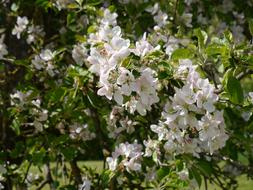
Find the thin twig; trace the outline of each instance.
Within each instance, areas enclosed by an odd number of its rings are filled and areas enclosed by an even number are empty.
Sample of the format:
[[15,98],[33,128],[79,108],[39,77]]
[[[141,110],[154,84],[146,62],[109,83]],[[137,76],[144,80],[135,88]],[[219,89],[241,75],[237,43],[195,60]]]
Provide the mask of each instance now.
[[50,183],[50,181],[46,179],[46,180],[42,182],[40,186],[37,188],[35,189],[37,190],[41,190],[46,184]]
[[30,169],[31,165],[32,165],[32,161],[30,161],[25,174],[24,178],[22,182],[22,184],[24,184]]
[[204,177],[205,189],[206,190],[208,190],[207,179],[204,175]]
[[173,16],[173,21],[175,24],[176,20],[177,14],[178,0],[176,0],[175,8]]
[[53,179],[52,178],[50,166],[49,161],[46,165],[46,171],[47,169],[46,173],[46,177],[45,182],[44,180],[41,184],[36,190],[40,190],[47,184],[51,185],[50,186],[50,189],[54,189],[54,187],[52,185]]

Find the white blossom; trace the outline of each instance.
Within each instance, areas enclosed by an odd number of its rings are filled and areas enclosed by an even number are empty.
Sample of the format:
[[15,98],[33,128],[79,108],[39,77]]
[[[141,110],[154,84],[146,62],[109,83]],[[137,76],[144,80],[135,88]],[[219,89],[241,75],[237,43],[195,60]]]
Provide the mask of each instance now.
[[5,43],[4,42],[4,37],[6,36],[2,35],[1,34],[0,43],[0,59],[1,59],[6,55],[8,54],[7,47]]
[[74,123],[69,126],[70,136],[73,139],[77,139],[77,140],[81,139],[82,141],[86,141],[94,139],[96,135],[95,134],[95,133],[89,131],[88,126],[87,124]]
[[191,29],[192,25],[191,23],[192,21],[192,14],[190,13],[183,13],[180,17],[181,22],[185,24],[185,26],[190,27]]
[[74,45],[72,52],[72,56],[76,63],[81,66],[85,61],[85,60],[88,56],[88,52],[87,48],[86,48],[84,43],[82,43]]
[[13,30],[12,31],[12,35],[16,35],[19,40],[20,38],[21,33],[23,33],[27,28],[27,26],[29,22],[26,16],[24,17],[19,17],[18,15],[17,20],[17,22]]
[[54,0],[57,1],[53,4],[57,7],[58,10],[66,9],[68,5],[75,2],[75,0]]
[[119,144],[120,145],[116,147],[114,152],[112,153],[112,157],[107,157],[107,161],[109,166],[109,169],[113,171],[117,168],[117,164],[121,164],[117,162],[117,161],[120,156],[123,160],[121,162],[125,167],[128,172],[135,171],[139,171],[141,170],[141,166],[140,161],[142,157],[142,146],[135,141],[133,144],[129,144],[128,142]]
[[4,189],[5,188],[2,184],[1,182],[0,184],[0,190]]
[[135,47],[135,49],[132,49],[131,52],[132,52],[136,55],[142,57],[143,57],[147,54],[156,50],[159,50],[160,48],[160,46],[158,46],[154,48],[147,40],[146,34],[145,32],[141,40],[137,41]]
[[82,182],[84,183],[79,186],[79,190],[90,190],[91,188],[91,184],[92,184],[90,180],[86,179]]
[[55,67],[53,59],[55,58],[55,54],[57,53],[51,51],[50,49],[43,49],[39,55],[35,55],[33,60],[32,61],[32,67],[33,67],[38,70],[45,70],[51,77],[55,76],[58,72],[56,68]]
[[39,37],[43,37],[45,36],[45,32],[44,32],[42,27],[40,26],[30,25],[32,26],[29,26],[27,31],[28,35],[27,40],[26,40],[28,44],[35,43],[38,39]]

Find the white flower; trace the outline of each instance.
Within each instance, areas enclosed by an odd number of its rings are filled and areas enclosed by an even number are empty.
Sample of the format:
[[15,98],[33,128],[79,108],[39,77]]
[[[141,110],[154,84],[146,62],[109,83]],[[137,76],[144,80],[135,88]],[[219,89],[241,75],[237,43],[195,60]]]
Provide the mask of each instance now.
[[235,24],[235,22],[231,28],[232,33],[235,40],[235,42],[241,42],[245,40],[245,36],[243,34],[244,30],[243,27],[240,26]]
[[151,125],[150,127],[152,131],[158,134],[158,140],[160,141],[164,139],[167,139],[168,129],[165,129],[167,128],[161,125]]
[[85,180],[84,180],[82,185],[79,186],[79,190],[90,190],[91,188],[91,181],[87,179]]
[[157,46],[155,49],[146,39],[146,34],[145,32],[141,40],[137,41],[135,47],[136,45],[135,49],[132,49],[131,52],[132,52],[136,55],[142,57],[143,57],[147,54],[153,51],[160,49],[160,46]]
[[159,3],[154,3],[156,4],[152,7],[153,6],[146,8],[146,11],[152,13],[150,14],[155,15],[159,10]]
[[4,189],[5,188],[2,184],[1,182],[0,184],[0,190]]
[[178,172],[178,176],[179,174],[180,179],[184,180],[188,180],[189,178],[189,171],[186,169],[181,170],[183,171]]
[[156,24],[157,22],[158,27],[162,27],[167,24],[167,20],[168,16],[165,12],[164,14],[161,10],[159,10],[157,15],[154,16],[154,20]]
[[55,56],[56,53],[51,51],[50,49],[45,49],[44,51],[43,49],[39,55],[35,55],[34,59],[32,61],[32,65],[35,69],[40,70],[46,70],[47,73],[52,77],[60,71],[57,71],[54,64],[53,65],[53,60]]
[[132,158],[128,161],[123,161],[123,163],[126,168],[128,172],[135,171],[140,171],[141,169],[141,164],[137,162],[136,163],[136,158],[132,157],[134,158]]
[[135,141],[133,144],[129,144],[128,142],[119,144],[120,145],[115,148],[115,152],[112,153],[112,157],[109,157],[106,159],[108,163],[109,167],[110,170],[114,171],[119,163],[117,163],[118,159],[118,157],[122,157],[123,158],[122,163],[126,168],[126,169],[128,172],[135,171],[140,171],[141,169],[140,159],[141,159],[143,153],[142,152],[142,146]]
[[3,40],[4,42],[4,37],[6,36],[2,35],[0,39],[0,59],[1,59],[6,55],[8,54],[7,47],[4,43]]
[[[110,101],[112,99],[113,95],[113,88],[110,84],[110,86],[104,86],[99,89],[97,93],[97,94],[101,96],[106,96]],[[116,94],[116,98],[117,100],[117,96]]]
[[165,48],[165,52],[170,58],[174,50],[176,50],[179,46],[181,44],[185,46],[186,45],[190,42],[189,41],[188,39],[178,39],[172,36],[171,35],[168,39],[164,39],[165,43],[166,42],[165,46],[166,50]]
[[129,96],[131,93],[134,87],[135,83],[135,79],[132,73],[128,70],[123,67],[121,67],[119,68],[120,72],[120,75],[117,80],[117,84],[121,86],[120,89],[120,90],[124,95]]
[[79,123],[75,123],[69,126],[70,133],[70,137],[73,139],[81,140],[86,141],[91,140],[97,136],[93,133],[89,131],[87,123],[83,125]]
[[147,68],[142,71],[141,75],[136,81],[133,91],[137,92],[140,98],[140,99],[139,103],[138,101],[136,107],[138,112],[142,115],[145,115],[146,113],[146,109],[149,110],[151,109],[151,105],[158,102],[159,100],[159,99],[156,92],[157,84],[157,79],[153,77],[154,71],[149,68]]
[[13,30],[12,31],[12,35],[16,35],[19,40],[20,38],[21,33],[25,31],[29,22],[27,18],[28,17],[19,17],[18,15],[17,20],[17,22]]
[[249,99],[253,104],[253,92],[249,92],[248,95],[249,95]]
[[209,24],[208,23],[208,19],[201,14],[199,14],[197,18],[197,22],[203,25]]
[[156,170],[157,170],[155,166],[151,168],[149,168],[147,167],[146,171],[147,169],[147,173],[145,175],[145,180],[147,180],[149,182],[155,180],[157,176],[157,174]]
[[36,41],[38,38],[39,37],[43,37],[45,36],[45,32],[44,32],[42,27],[38,26],[37,26],[32,25],[28,27],[28,32],[27,30],[28,35],[27,40],[26,40],[28,44],[30,44],[36,42]]
[[86,48],[84,43],[79,43],[81,44],[74,45],[74,47],[72,51],[72,56],[76,63],[81,66],[84,62],[88,55],[87,54],[88,50]]
[[181,22],[182,22],[188,27],[192,27],[192,23],[191,25],[192,19],[192,14],[190,13],[183,13],[180,17]]
[[197,2],[197,0],[184,0],[184,1],[187,5],[188,6],[189,6],[193,3]]
[[116,26],[112,28],[110,26],[106,25],[104,26],[100,26],[99,30],[98,32],[94,34],[95,33],[90,34],[88,41],[90,43],[93,45],[100,42],[109,42],[112,38],[116,36],[120,37],[121,35],[121,28],[118,26]]
[[100,74],[100,68],[104,65],[108,65],[107,60],[99,53],[97,49],[93,48],[91,48],[90,52],[90,56],[86,59],[90,62],[91,66],[91,67],[88,69],[92,72],[98,75]]
[[106,51],[109,55],[107,55],[113,57],[110,59],[121,59],[128,56],[130,53],[129,49],[128,48],[130,45],[130,41],[128,40],[126,40],[118,36],[114,36],[110,42],[109,45],[107,42],[104,46]]
[[53,4],[58,8],[56,9],[61,10],[67,8],[67,7],[70,3],[74,3],[76,1],[74,0],[56,0],[56,3]]
[[121,92],[118,88],[117,91],[116,89],[113,96],[115,101],[120,105],[124,104],[123,103],[123,97]]
[[117,166],[117,158],[107,157],[106,160],[108,164],[110,170],[115,171]]
[[159,141],[151,140],[153,139],[151,139],[146,140],[148,141],[144,140],[143,143],[144,144],[146,148],[145,147],[145,152],[144,157],[148,157],[152,156],[154,152],[159,152]]
[[32,91],[30,90],[24,93],[20,91],[16,91],[16,93],[10,95],[10,96],[12,100],[11,104],[13,105],[15,104],[15,100],[13,99],[17,99],[19,100],[19,104],[22,106],[28,102],[28,99],[32,93]]
[[44,61],[51,61],[54,57],[55,56],[53,52],[49,49],[44,49],[46,50],[42,50],[42,52],[40,54],[40,58]]
[[224,13],[229,13],[227,12],[232,11],[234,6],[233,1],[227,0],[223,0],[220,10]]
[[[7,171],[6,168],[2,165],[0,163],[0,174],[4,174],[8,172]],[[1,187],[1,186],[0,185],[0,187]]]
[[39,55],[35,55],[34,59],[31,61],[33,66],[38,70],[40,70],[45,67],[44,65],[44,61],[41,59]]
[[105,9],[104,12],[104,16],[102,20],[101,21],[102,24],[104,25],[108,25],[115,26],[117,24],[117,20],[116,19],[118,15],[116,14],[118,13],[111,13],[109,9]]
[[42,122],[42,121],[46,121],[48,118],[48,110],[41,110],[43,111],[39,112],[38,118],[36,118],[36,120]]

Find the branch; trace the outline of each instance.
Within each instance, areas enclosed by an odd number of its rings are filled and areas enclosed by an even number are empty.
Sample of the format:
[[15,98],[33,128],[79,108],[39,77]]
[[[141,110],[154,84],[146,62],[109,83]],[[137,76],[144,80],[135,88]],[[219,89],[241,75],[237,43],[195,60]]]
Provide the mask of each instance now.
[[82,184],[81,171],[77,164],[76,160],[74,158],[74,160],[70,162],[71,170],[71,172],[74,178],[76,186],[77,185]]
[[207,179],[204,175],[204,177],[205,189],[206,190],[208,190]]
[[245,77],[250,74],[253,74],[253,71],[248,69],[244,72],[242,72],[237,75],[236,78],[239,80],[243,79]]
[[[244,72],[242,72],[238,74],[235,78],[238,80],[240,80],[247,76],[247,75],[252,74],[253,74],[253,70],[250,70],[248,69]],[[221,88],[215,90],[215,93],[219,94],[224,90],[222,86]]]
[[35,189],[37,190],[41,190],[46,184],[50,183],[50,181],[46,179],[46,180],[42,182],[40,186],[37,188]]
[[46,167],[47,173],[46,171],[47,175],[45,181],[44,180],[41,184],[36,190],[40,190],[47,184],[51,185],[50,186],[50,189],[54,189],[53,184],[52,186],[53,179],[52,178],[50,166],[49,161],[46,165]]
[[175,24],[176,20],[177,14],[178,0],[176,0],[175,8],[173,16],[173,21]]
[[24,184],[27,177],[29,171],[32,164],[32,161],[30,161],[25,174],[24,179],[23,178],[22,184]]

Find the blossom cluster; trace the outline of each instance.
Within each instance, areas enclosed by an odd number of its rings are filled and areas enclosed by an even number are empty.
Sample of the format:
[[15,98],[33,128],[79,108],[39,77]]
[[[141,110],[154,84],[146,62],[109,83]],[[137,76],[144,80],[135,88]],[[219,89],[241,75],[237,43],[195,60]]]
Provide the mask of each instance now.
[[107,159],[106,160],[109,166],[109,169],[113,171],[116,170],[118,165],[123,165],[121,166],[125,167],[128,172],[135,171],[140,171],[141,169],[141,164],[140,162],[142,158],[142,145],[138,144],[136,140],[133,144],[130,144],[127,142],[119,144],[115,149],[116,150],[112,153],[112,157],[107,157]]
[[69,126],[70,133],[70,137],[73,139],[78,139],[76,140],[81,139],[83,141],[91,140],[95,138],[96,137],[95,133],[90,132],[88,128],[88,124],[82,125],[79,123],[75,123]]
[[204,79],[200,78],[199,74],[196,70],[196,66],[194,66],[190,60],[180,60],[180,65],[177,71],[178,74],[185,82],[182,88],[175,88],[175,93],[166,104],[162,113],[162,118],[158,125],[151,125],[151,130],[158,134],[158,140],[164,142],[164,148],[168,154],[178,154],[189,153],[198,157],[200,152],[206,152],[211,154],[224,146],[228,136],[225,131],[225,126],[223,117],[223,113],[215,108],[218,98],[214,91],[215,89],[208,79]]
[[14,35],[19,39],[21,38],[21,34],[26,33],[27,37],[26,41],[27,41],[28,44],[34,43],[38,41],[41,38],[45,36],[45,32],[44,32],[42,27],[38,25],[34,25],[33,23],[29,24],[29,21],[27,17],[26,16],[22,17],[18,16],[17,19],[16,24],[12,31],[12,35]]
[[124,108],[119,106],[114,106],[112,109],[112,110],[108,119],[107,120],[107,128],[109,132],[108,136],[111,138],[115,138],[119,137],[122,132],[125,131],[129,134],[132,134],[135,130],[135,125],[139,124],[138,123],[137,121],[133,121],[129,116],[125,116],[124,113]]
[[39,71],[45,71],[48,75],[52,77],[56,74],[60,72],[55,68],[54,60],[55,56],[55,52],[53,52],[49,49],[45,49],[44,51],[43,49],[39,55],[35,55],[33,60],[31,61],[32,63],[32,67],[35,69]]
[[[121,105],[128,109],[130,113],[134,113],[136,110],[142,115],[146,115],[147,111],[151,111],[151,106],[159,101],[157,94],[157,78],[155,78],[155,71],[148,67],[142,67],[135,71],[139,73],[139,76],[135,76],[131,70],[123,66],[122,61],[129,56],[131,52],[138,56],[143,56],[154,49],[145,39],[145,34],[144,38],[137,42],[135,48],[130,49],[130,40],[122,38],[121,28],[116,25],[117,13],[112,13],[107,8],[104,12],[104,16],[101,21],[101,24],[97,32],[90,35],[89,40],[91,46],[89,58],[87,58],[90,64],[90,71],[98,75],[99,77],[99,86],[98,95],[102,96],[106,96],[109,100],[114,99],[118,105]],[[129,97],[130,100],[125,101],[123,97]]]
[[30,90],[26,92],[18,91],[14,92],[16,93],[10,95],[13,107],[14,106],[15,106],[21,110],[19,111],[25,111],[29,110],[29,107],[32,107],[31,112],[30,110],[29,117],[30,117],[34,120],[33,121],[28,123],[23,123],[27,126],[34,126],[35,130],[35,132],[42,132],[44,128],[44,126],[47,122],[48,118],[48,110],[41,107],[41,100],[38,98],[34,98],[33,96],[33,92],[34,91]]

